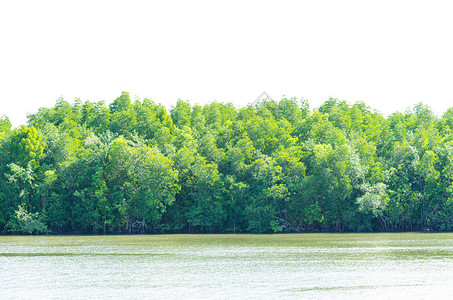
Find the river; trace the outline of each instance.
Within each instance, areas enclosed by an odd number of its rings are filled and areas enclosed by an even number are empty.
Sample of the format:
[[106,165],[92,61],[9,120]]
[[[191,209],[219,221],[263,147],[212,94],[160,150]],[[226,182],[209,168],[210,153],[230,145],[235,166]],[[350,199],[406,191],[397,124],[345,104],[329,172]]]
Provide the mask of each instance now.
[[267,235],[145,235],[123,236],[0,236],[0,299],[6,299],[160,299],[343,299],[436,299],[453,297],[453,233],[398,233],[388,234],[374,233],[370,234],[289,234]]

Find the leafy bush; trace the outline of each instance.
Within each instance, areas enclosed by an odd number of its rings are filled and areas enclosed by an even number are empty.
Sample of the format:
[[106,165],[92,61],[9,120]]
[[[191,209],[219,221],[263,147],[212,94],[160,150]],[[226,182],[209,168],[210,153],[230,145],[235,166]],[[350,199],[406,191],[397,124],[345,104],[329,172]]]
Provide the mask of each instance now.
[[49,232],[47,226],[42,222],[41,218],[38,213],[29,213],[24,207],[24,205],[19,205],[18,208],[8,222],[5,227],[8,231],[13,233],[32,234],[46,234]]

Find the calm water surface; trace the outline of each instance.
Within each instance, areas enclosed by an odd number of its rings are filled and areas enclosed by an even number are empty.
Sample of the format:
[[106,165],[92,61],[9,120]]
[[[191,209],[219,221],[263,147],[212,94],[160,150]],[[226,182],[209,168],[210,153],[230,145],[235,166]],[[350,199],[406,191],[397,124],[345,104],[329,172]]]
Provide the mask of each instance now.
[[311,234],[277,235],[171,235],[149,236],[88,236],[0,237],[0,299],[31,298],[54,299],[109,299],[114,298],[129,299],[180,298],[209,299],[253,298],[260,299],[274,298],[315,299],[369,298],[384,299],[453,299],[453,234],[404,233],[400,234]]

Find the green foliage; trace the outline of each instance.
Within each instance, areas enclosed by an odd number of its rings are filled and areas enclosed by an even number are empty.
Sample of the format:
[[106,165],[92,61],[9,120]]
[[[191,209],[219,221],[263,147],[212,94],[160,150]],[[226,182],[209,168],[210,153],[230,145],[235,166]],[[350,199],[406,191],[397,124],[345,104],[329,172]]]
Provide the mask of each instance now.
[[9,135],[9,134],[11,131],[11,123],[8,117],[4,115],[5,116],[0,117],[0,139],[4,137],[5,136]]
[[383,212],[387,205],[389,200],[389,198],[386,192],[386,185],[382,183],[377,184],[372,186],[366,183],[361,186],[361,190],[365,193],[357,199],[357,202],[359,211],[367,213],[367,212],[371,212],[375,216],[380,216]]
[[34,114],[28,115],[28,124],[12,130],[7,116],[0,119],[0,231],[28,233],[46,232],[46,227],[54,233],[94,233],[199,232],[267,232],[453,230],[453,107],[439,119],[428,106],[419,103],[405,112],[396,112],[386,117],[361,102],[351,104],[346,101],[330,98],[317,109],[311,109],[306,99],[285,98],[280,101],[267,100],[240,108],[228,103],[214,102],[199,106],[180,100],[167,112],[165,107],[149,99],[131,101],[129,94],[124,92],[108,106],[104,101],[93,102],[76,100],[71,103],[59,98],[53,108],[41,108]]
[[19,205],[13,216],[9,220],[5,227],[8,232],[23,234],[45,234],[49,232],[47,226],[43,222],[39,214],[40,213],[29,213],[24,207],[24,205]]
[[35,170],[39,166],[39,162],[43,155],[45,144],[42,140],[41,136],[37,129],[33,126],[29,127],[23,125],[19,128],[13,130],[10,140],[11,154],[15,163],[25,168],[29,163]]

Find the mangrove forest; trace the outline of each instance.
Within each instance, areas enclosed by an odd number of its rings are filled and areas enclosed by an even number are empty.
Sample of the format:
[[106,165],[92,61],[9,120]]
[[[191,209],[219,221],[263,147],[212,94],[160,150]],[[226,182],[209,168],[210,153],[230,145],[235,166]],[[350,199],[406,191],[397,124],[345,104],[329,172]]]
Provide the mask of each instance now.
[[284,98],[279,101],[267,99],[242,107],[227,103],[212,102],[202,106],[180,100],[169,109],[149,99],[131,99],[128,93],[124,92],[108,105],[103,101],[96,102],[76,100],[69,102],[60,97],[52,108],[42,108],[27,117],[27,124],[13,129],[7,115],[0,118],[0,231],[4,234],[35,234],[196,233],[350,232],[397,231],[453,231],[453,107],[438,117],[427,105],[420,103],[409,109],[386,116],[360,102],[354,104],[331,98],[317,108],[311,108],[306,99]]

